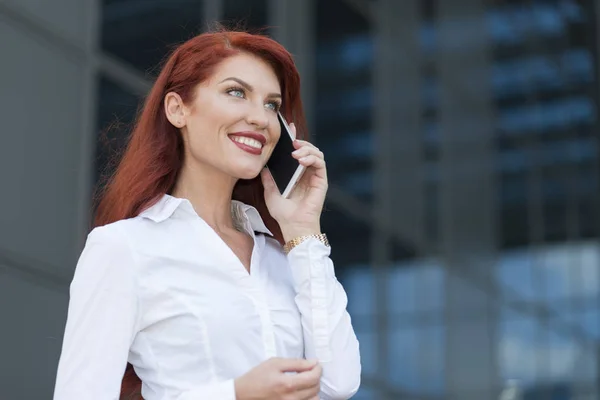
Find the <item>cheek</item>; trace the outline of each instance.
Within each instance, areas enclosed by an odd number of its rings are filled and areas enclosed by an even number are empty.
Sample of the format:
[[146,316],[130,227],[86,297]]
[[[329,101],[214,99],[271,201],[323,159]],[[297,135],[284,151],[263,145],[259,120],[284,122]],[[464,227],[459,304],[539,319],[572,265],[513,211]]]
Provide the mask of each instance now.
[[231,97],[231,98],[223,96],[216,99],[210,106],[210,117],[214,123],[219,125],[222,127],[227,127],[240,121],[243,120],[247,113],[248,109],[248,102]]
[[273,152],[274,148],[274,146],[270,146],[266,152],[264,150],[263,153],[263,157],[265,161],[269,160]]
[[212,110],[208,110],[200,115],[195,115],[189,119],[188,128],[188,139],[193,148],[197,148],[197,146],[202,144],[206,145],[210,145],[210,143],[218,140],[219,132],[222,128],[220,122],[222,119]]
[[273,140],[270,144],[267,153],[266,151],[267,158],[270,157],[280,137],[280,135],[278,131],[276,132],[271,133],[271,138],[272,136]]
[[186,131],[182,133],[186,150],[196,158],[204,159],[212,153],[215,153],[217,144],[216,141],[218,136],[217,133],[217,129],[211,117],[195,117],[189,119]]
[[279,121],[276,119],[274,123],[274,128],[271,130],[270,135],[274,140],[273,144],[273,148],[277,142],[278,142],[280,138],[282,133],[280,125],[279,126]]

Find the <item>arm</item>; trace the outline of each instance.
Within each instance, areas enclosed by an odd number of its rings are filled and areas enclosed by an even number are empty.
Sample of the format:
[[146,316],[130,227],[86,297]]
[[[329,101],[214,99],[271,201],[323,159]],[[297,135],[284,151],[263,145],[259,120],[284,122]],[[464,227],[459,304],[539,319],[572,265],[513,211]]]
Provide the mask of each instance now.
[[55,400],[103,399],[118,399],[122,380],[128,357],[129,348],[135,335],[139,311],[134,274],[134,261],[126,240],[113,228],[97,228],[91,232],[77,264],[70,288],[70,297],[67,320],[56,380],[54,395]]
[[[129,349],[139,328],[140,306],[138,300],[135,276],[135,258],[127,243],[127,238],[114,228],[98,228],[91,232],[78,262],[70,289],[70,300],[61,356],[59,363],[54,394],[54,400],[115,400],[119,398],[122,380],[128,359]],[[173,400],[194,400],[207,398],[229,400],[235,400],[234,380],[206,384],[187,391],[172,394]]]
[[[347,296],[335,276],[333,264],[329,257],[329,248],[316,239],[309,239],[293,248],[287,256],[292,269],[296,291],[296,302],[301,314],[305,343],[305,357],[316,357],[320,362],[324,372],[321,381],[321,397],[325,400],[350,398],[359,388],[361,372],[359,346],[351,324],[350,317],[346,310]],[[306,169],[289,198],[282,197],[267,168],[261,171],[261,180],[263,184],[265,201],[271,215],[279,225],[285,243],[298,237],[320,233],[320,219],[328,187],[326,166],[323,153],[311,143],[300,140],[294,140],[295,151],[291,154]],[[296,132],[295,126],[289,124],[294,136]]]
[[321,381],[321,396],[322,400],[337,399],[347,399],[353,396],[359,388],[361,371],[359,345],[352,326],[350,317],[346,310],[347,300],[345,291],[336,278],[332,261],[329,257],[330,249],[316,239],[309,239],[292,249],[288,255],[288,259],[293,274],[296,293],[296,303],[301,313],[305,344],[305,357],[318,359],[324,369]]

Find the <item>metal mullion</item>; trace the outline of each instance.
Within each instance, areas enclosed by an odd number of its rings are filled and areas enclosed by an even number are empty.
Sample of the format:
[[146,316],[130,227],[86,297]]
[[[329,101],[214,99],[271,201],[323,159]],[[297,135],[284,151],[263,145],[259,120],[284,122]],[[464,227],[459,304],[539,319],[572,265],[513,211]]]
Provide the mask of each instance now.
[[[373,155],[374,177],[374,201],[373,214],[379,226],[391,217],[393,209],[392,199],[393,167],[393,160],[394,156],[392,146],[394,125],[392,123],[394,115],[393,102],[394,93],[392,84],[394,72],[393,63],[394,46],[393,27],[393,15],[389,12],[393,7],[393,0],[381,0],[377,3],[374,21],[375,49],[373,80],[374,86],[376,107],[372,116],[375,136],[378,142],[375,148],[379,150]],[[388,291],[389,271],[392,255],[390,246],[392,238],[389,233],[375,229],[371,241],[371,263],[376,281],[376,295],[377,357],[377,374],[383,382],[387,382],[389,374],[390,360],[390,333],[388,305],[389,301]],[[387,392],[381,392],[382,399],[390,398]]]
[[84,63],[84,83],[82,89],[83,107],[81,131],[81,139],[78,164],[78,197],[74,232],[76,233],[74,254],[78,253],[83,246],[90,228],[93,189],[94,187],[93,174],[96,144],[96,126],[98,103],[98,97],[99,75],[97,65],[93,60],[97,59],[100,45],[101,29],[101,10],[102,4],[100,0],[87,0],[88,4],[86,8],[88,22],[86,36],[84,42],[86,55]]

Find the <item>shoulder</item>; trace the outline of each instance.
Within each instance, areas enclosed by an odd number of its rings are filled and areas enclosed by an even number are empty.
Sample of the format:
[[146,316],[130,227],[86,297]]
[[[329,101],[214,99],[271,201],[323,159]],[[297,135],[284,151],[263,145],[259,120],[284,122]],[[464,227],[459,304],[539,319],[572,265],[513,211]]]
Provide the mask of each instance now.
[[277,256],[283,257],[285,258],[286,256],[283,250],[283,247],[278,240],[277,240],[273,237],[268,235],[264,235],[265,237],[265,246]]
[[135,252],[133,248],[131,239],[139,229],[140,222],[135,218],[120,221],[97,227],[90,231],[87,237],[79,259],[77,269],[85,269],[91,266],[101,265],[103,270],[118,269],[123,272],[133,270],[135,263]]
[[120,242],[124,236],[123,228],[125,221],[118,221],[105,225],[96,227],[91,230],[88,234],[86,244],[91,243],[101,243]]
[[105,241],[120,240],[126,239],[130,235],[145,229],[144,219],[140,217],[135,217],[128,219],[120,220],[112,223],[96,227],[91,230],[88,235],[88,240],[101,240]]
[[150,257],[167,254],[172,251],[176,252],[181,238],[185,239],[187,226],[179,220],[173,219],[157,222],[142,216],[137,216],[132,218],[120,220],[112,223],[94,228],[88,235],[84,252],[91,248],[96,248],[95,254],[100,252],[98,250],[112,253],[103,255],[101,257],[126,258],[137,264],[142,264]]
[[287,274],[288,267],[289,263],[287,257],[287,256],[283,250],[283,246],[275,238],[265,235],[265,240],[263,253],[264,255],[264,260],[267,268],[272,269],[274,274]]
[[109,246],[123,250],[127,248],[131,250],[137,247],[136,243],[141,239],[148,236],[152,230],[152,225],[157,225],[139,216],[133,218],[121,220],[101,226],[96,227],[89,232],[86,242],[86,247],[91,244]]
[[104,288],[113,292],[129,292],[135,285],[138,268],[137,258],[128,238],[128,230],[126,221],[121,221],[94,228],[88,235],[76,265],[71,286],[71,294]]

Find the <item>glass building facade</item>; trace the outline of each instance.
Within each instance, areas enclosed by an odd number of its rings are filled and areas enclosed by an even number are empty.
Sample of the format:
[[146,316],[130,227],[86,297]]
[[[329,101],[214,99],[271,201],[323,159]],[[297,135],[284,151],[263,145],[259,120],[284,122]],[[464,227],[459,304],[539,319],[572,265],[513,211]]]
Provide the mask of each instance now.
[[313,142],[326,154],[331,187],[323,217],[323,228],[331,240],[337,276],[347,290],[349,310],[362,347],[363,384],[355,399],[551,400],[600,398],[600,143],[598,61],[600,2],[592,0],[243,0],[85,0],[96,7],[92,15],[97,21],[90,78],[92,152],[88,198],[111,154],[122,147],[138,107],[169,47],[213,26],[213,20],[266,32],[282,42],[294,55],[303,78],[303,95]]
[[[361,342],[364,373],[360,399],[494,399],[504,395],[516,399],[590,399],[599,397],[600,281],[599,157],[596,3],[569,1],[357,1],[331,0],[298,2],[223,1],[213,6],[225,21],[242,20],[250,30],[268,25],[268,31],[291,48],[301,66],[312,138],[327,156],[332,189],[324,216],[324,229],[330,236],[339,278],[348,291],[350,313]],[[118,29],[106,32],[116,40],[106,39],[104,50],[144,72],[157,60],[161,40],[169,43],[187,35],[180,25],[195,27],[194,18],[201,20],[201,1],[158,2],[142,11],[135,1],[105,2],[104,15],[116,15],[119,8],[136,12],[141,26],[130,27],[129,18],[122,21],[132,32],[131,43],[119,39]],[[104,116],[132,101],[126,90],[115,98],[98,102]],[[104,26],[119,26],[118,17],[104,18]],[[109,121],[100,119],[100,128]]]

